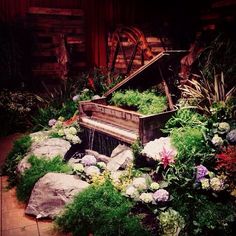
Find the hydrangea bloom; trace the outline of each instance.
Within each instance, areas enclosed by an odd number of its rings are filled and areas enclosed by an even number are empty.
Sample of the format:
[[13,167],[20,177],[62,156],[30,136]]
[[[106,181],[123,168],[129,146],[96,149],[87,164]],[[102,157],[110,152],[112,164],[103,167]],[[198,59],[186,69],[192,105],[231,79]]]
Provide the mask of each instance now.
[[85,173],[89,176],[99,175],[100,173],[100,171],[98,167],[94,166],[90,166],[85,169]]
[[84,171],[84,167],[81,163],[77,163],[73,165],[74,172],[75,171],[83,172]]
[[75,135],[70,134],[66,134],[65,138],[69,141],[72,141],[74,136]]
[[71,99],[75,102],[77,102],[78,101],[80,96],[78,95],[76,95]]
[[77,133],[77,131],[75,127],[70,127],[69,129],[69,133],[73,135],[76,135]]
[[210,186],[209,179],[205,178],[202,178],[200,181],[202,189],[206,189],[206,190],[210,188]]
[[153,193],[153,199],[157,202],[164,202],[168,201],[169,197],[169,192],[164,189],[161,189],[157,190],[157,191]]
[[223,183],[219,178],[215,177],[211,179],[210,180],[210,184],[211,188],[215,191],[219,191],[223,189]]
[[81,159],[81,163],[85,165],[86,166],[88,166],[95,165],[97,162],[95,157],[91,155],[86,155]]
[[74,144],[81,143],[82,142],[80,138],[77,136],[75,134],[71,140],[72,143]]
[[64,136],[65,134],[63,129],[59,129],[57,133],[59,136]]
[[139,199],[145,203],[151,203],[153,200],[153,196],[152,195],[154,194],[150,193],[142,193],[139,198],[141,198]]
[[230,125],[226,122],[222,122],[218,124],[220,125],[218,127],[219,131],[224,132],[229,132],[230,128]]
[[57,120],[55,119],[51,119],[48,121],[48,125],[51,127],[56,124]]
[[150,189],[155,190],[159,189],[160,185],[156,182],[153,182],[152,184],[151,182]]
[[201,165],[199,165],[195,168],[197,168],[196,179],[197,183],[198,182],[208,174],[208,170],[205,166]]
[[125,194],[130,197],[133,198],[138,198],[139,197],[139,193],[137,189],[133,186],[129,186],[126,190]]
[[212,141],[212,142],[215,146],[219,146],[223,145],[223,139],[221,137],[220,138],[218,134],[215,134],[211,141]]
[[133,183],[133,186],[139,190],[145,190],[147,189],[147,185],[146,180],[144,177],[139,177],[134,179],[132,185]]

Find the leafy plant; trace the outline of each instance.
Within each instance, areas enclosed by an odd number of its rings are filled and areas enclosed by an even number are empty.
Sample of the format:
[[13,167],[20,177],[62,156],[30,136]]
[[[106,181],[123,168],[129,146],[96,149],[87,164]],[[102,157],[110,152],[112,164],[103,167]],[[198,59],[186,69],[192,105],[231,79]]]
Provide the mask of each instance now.
[[84,191],[78,194],[75,198],[73,202],[67,206],[65,212],[61,216],[56,219],[56,223],[60,229],[66,232],[71,232],[75,235],[87,236],[90,232],[91,233],[96,236],[100,236],[125,235],[149,235],[141,226],[138,218],[134,216],[130,213],[133,205],[130,201],[121,195],[113,186],[110,181],[106,181],[105,183],[99,186],[91,186]]
[[173,129],[170,135],[174,146],[177,148],[178,152],[178,158],[184,158],[185,160],[189,158],[193,157],[199,154],[209,153],[208,152],[208,148],[205,141],[202,130],[199,128],[185,127],[181,127],[183,128],[179,128]]
[[14,142],[13,148],[9,154],[4,164],[3,169],[3,174],[8,175],[8,177],[9,187],[12,187],[16,185],[17,181],[16,168],[18,164],[23,158],[28,151],[31,146],[32,142],[31,137],[29,136],[24,136]]
[[197,108],[207,113],[207,114],[211,114],[211,109],[210,109],[213,105],[217,103],[221,103],[225,106],[227,106],[228,101],[231,99],[236,90],[236,86],[231,87],[226,93],[225,86],[224,74],[222,72],[220,76],[216,75],[214,77],[214,82],[212,83],[207,79],[203,76],[199,81],[197,80],[192,80],[187,82],[190,84],[186,84],[179,88],[181,89],[183,97],[188,97],[193,99],[197,101]]
[[167,107],[166,97],[164,96],[156,95],[155,92],[151,91],[146,91],[142,92],[142,93],[137,90],[127,90],[123,92],[121,91],[115,92],[112,96],[111,103],[116,105],[117,106],[128,106],[132,108],[136,108],[138,112],[139,112],[145,115],[156,114],[164,111]]
[[177,109],[177,113],[169,119],[165,125],[165,129],[162,131],[169,133],[173,130],[172,129],[184,127],[200,127],[204,126],[204,122],[206,122],[206,117],[202,116],[198,113],[188,108],[183,108],[178,110]]
[[21,177],[18,184],[17,185],[17,198],[21,201],[26,202],[29,198],[32,190],[36,182],[47,173],[51,172],[55,172],[64,173],[68,172],[71,170],[69,166],[63,162],[61,158],[60,157],[56,157],[51,160],[39,159],[35,156],[31,156],[28,160],[28,161],[31,165],[31,167],[25,171],[23,175]]
[[235,219],[235,207],[229,202],[217,202],[213,201],[209,196],[203,195],[197,192],[187,190],[184,188],[177,190],[177,193],[174,189],[173,196],[173,200],[172,204],[174,209],[178,209],[180,215],[184,216],[186,224],[185,231],[190,235],[232,235],[233,231],[233,223]]
[[4,136],[14,132],[23,132],[32,127],[32,120],[31,116],[38,110],[39,106],[43,103],[43,99],[35,94],[24,91],[12,91],[4,89],[0,93],[0,117],[1,127],[0,136]]

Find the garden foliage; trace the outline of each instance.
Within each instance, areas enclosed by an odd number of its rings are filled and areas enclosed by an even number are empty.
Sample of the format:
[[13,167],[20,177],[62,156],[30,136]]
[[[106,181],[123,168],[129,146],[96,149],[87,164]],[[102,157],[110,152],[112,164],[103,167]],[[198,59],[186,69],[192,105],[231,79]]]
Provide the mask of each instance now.
[[107,181],[103,184],[98,186],[91,186],[87,189],[77,195],[72,203],[68,205],[65,211],[61,216],[57,218],[56,223],[63,231],[67,232],[71,232],[75,235],[87,236],[91,233],[96,236],[113,236],[120,235],[141,236],[148,235],[146,231],[141,226],[138,218],[134,216],[130,213],[133,205],[130,200],[121,195],[113,186],[110,182],[111,181]]
[[8,175],[9,188],[10,187],[16,186],[17,180],[16,168],[18,164],[23,158],[28,151],[31,146],[32,142],[31,137],[29,136],[24,136],[14,142],[13,148],[9,154],[4,164],[3,169],[3,174]]

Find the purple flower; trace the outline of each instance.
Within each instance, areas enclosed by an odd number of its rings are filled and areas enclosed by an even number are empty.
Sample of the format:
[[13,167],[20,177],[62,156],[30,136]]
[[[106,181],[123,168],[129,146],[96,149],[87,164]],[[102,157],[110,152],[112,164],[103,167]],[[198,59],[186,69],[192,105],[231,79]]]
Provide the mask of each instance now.
[[81,160],[81,162],[83,165],[88,166],[95,165],[96,163],[97,162],[95,157],[91,155],[85,155]]
[[153,193],[153,199],[157,202],[164,202],[168,201],[169,197],[169,192],[164,189],[161,189],[157,190],[157,191]]
[[196,181],[198,182],[208,174],[208,170],[205,166],[201,165],[199,165],[195,168],[197,168],[196,177]]
[[76,102],[79,100],[80,96],[79,95],[75,95],[72,99],[75,103]]
[[49,127],[50,126],[56,125],[54,124],[58,121],[55,119],[50,119],[48,123]]

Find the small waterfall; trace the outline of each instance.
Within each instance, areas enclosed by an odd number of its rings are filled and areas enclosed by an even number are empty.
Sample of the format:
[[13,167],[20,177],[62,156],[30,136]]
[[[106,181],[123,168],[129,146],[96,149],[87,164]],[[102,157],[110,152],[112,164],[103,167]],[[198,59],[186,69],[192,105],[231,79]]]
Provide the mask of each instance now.
[[94,143],[94,139],[95,129],[89,129],[88,140],[88,148],[91,150],[93,150]]
[[83,139],[82,143],[84,144],[85,148],[96,151],[101,154],[103,154],[107,156],[110,156],[112,151],[120,144],[125,144],[125,143],[120,141],[113,137],[109,135],[98,132],[95,129],[83,128]]

